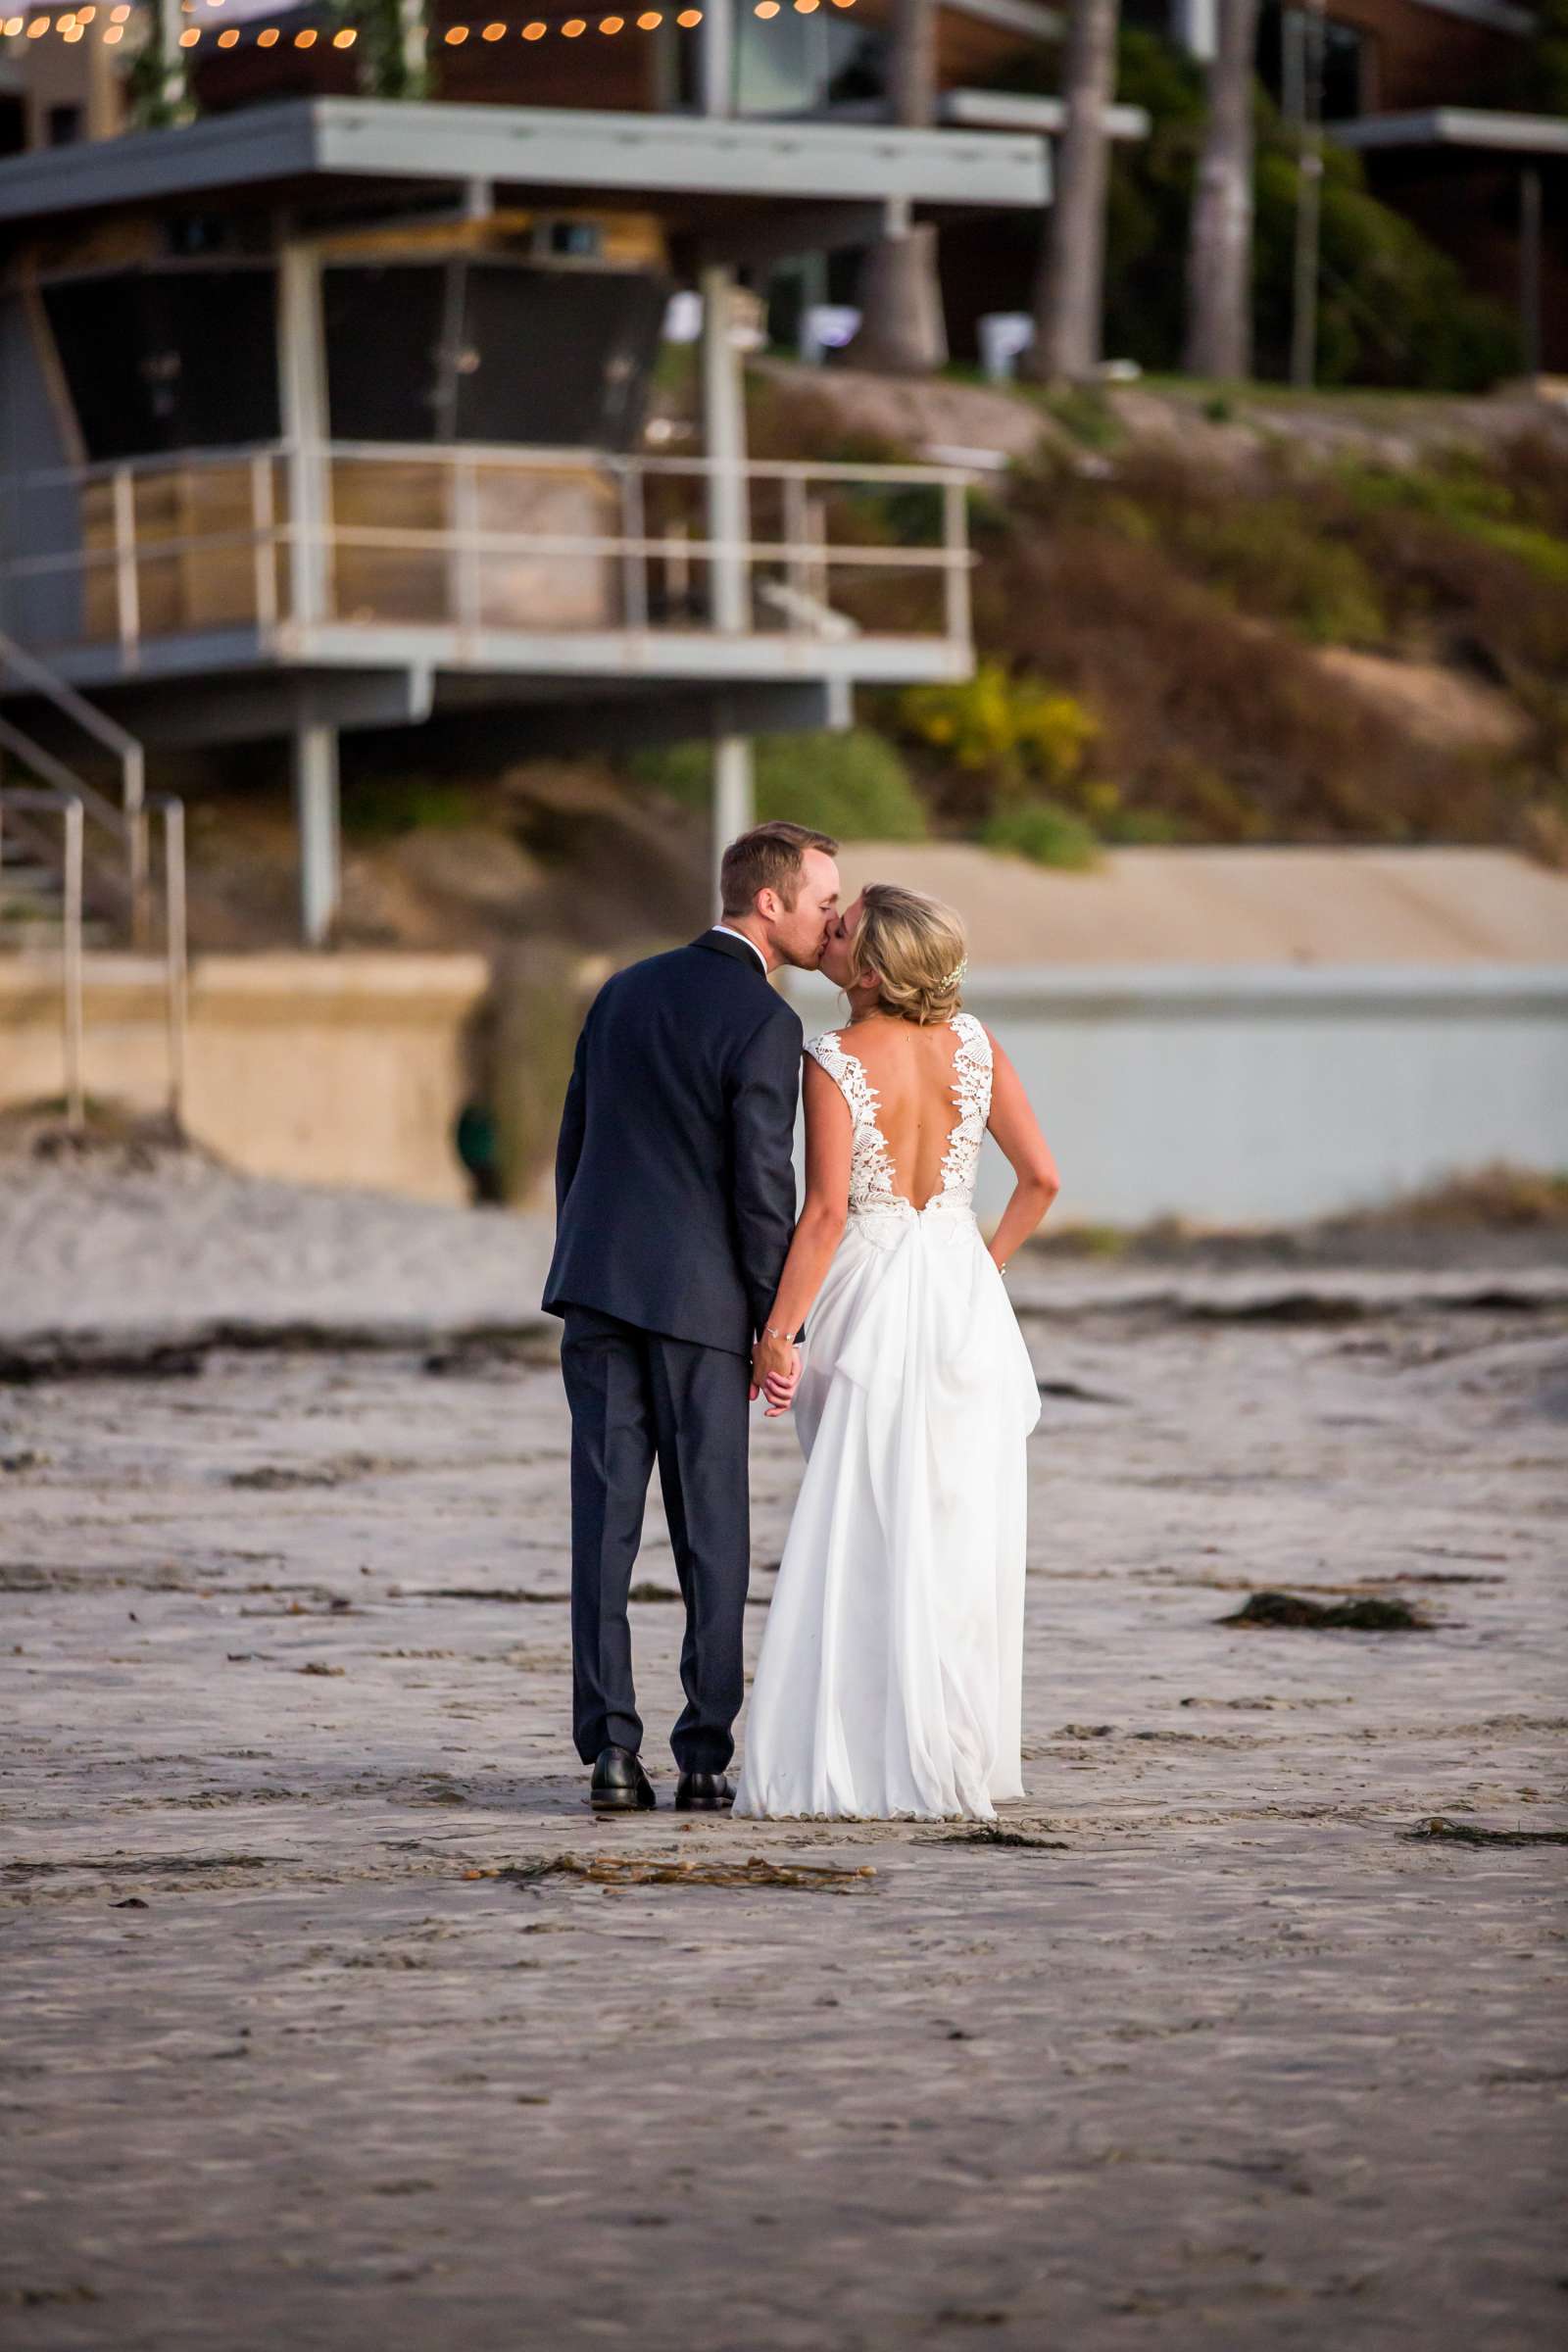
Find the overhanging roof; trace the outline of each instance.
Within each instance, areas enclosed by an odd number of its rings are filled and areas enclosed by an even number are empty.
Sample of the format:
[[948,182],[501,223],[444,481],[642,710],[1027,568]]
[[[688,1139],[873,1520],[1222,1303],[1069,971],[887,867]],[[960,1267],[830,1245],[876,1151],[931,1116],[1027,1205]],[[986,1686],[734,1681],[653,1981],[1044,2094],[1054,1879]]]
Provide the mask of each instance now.
[[1338,143],[1363,151],[1427,147],[1455,147],[1502,153],[1543,156],[1568,156],[1568,120],[1546,116],[1475,109],[1438,109],[1426,111],[1372,116],[1329,123],[1325,127]]
[[490,181],[499,200],[610,203],[659,212],[693,229],[733,221],[735,211],[791,205],[862,207],[901,197],[927,211],[1036,208],[1048,199],[1042,141],[1005,132],[722,120],[688,115],[312,97],[208,117],[183,125],[0,160],[0,222],[17,225],[143,204],[225,197],[333,209],[368,195],[392,197],[422,187]]

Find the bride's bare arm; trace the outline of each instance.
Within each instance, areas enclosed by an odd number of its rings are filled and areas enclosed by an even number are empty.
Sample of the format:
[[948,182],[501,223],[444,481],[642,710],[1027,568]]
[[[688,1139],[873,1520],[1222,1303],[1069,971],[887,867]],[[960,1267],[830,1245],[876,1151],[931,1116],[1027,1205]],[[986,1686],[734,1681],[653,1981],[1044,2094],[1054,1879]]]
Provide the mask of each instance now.
[[[813,1304],[845,1228],[854,1132],[849,1107],[837,1083],[809,1056],[805,1062],[806,1196],[767,1323],[772,1335],[783,1335],[793,1363],[792,1335],[802,1327]],[[760,1387],[778,1378],[777,1340],[764,1340],[754,1362],[754,1377]],[[769,1390],[769,1415],[782,1409]]]
[[1060,1190],[1056,1165],[1035,1117],[1023,1086],[1004,1050],[988,1029],[994,1059],[989,1129],[1010,1163],[1016,1179],[1014,1189],[988,1248],[999,1268],[1037,1228]]

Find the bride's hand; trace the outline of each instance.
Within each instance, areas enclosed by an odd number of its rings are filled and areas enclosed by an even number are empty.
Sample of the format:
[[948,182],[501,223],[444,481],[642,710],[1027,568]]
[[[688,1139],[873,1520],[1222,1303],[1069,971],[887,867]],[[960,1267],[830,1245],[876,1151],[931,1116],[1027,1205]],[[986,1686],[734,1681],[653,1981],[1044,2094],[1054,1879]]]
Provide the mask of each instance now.
[[789,1409],[800,1378],[801,1363],[798,1349],[788,1341],[775,1341],[765,1335],[754,1350],[751,1394],[754,1400],[760,1393],[764,1398],[766,1417],[774,1417]]
[[752,1358],[750,1396],[753,1401],[773,1383],[793,1382],[798,1372],[796,1350],[788,1339],[765,1333],[755,1344]]

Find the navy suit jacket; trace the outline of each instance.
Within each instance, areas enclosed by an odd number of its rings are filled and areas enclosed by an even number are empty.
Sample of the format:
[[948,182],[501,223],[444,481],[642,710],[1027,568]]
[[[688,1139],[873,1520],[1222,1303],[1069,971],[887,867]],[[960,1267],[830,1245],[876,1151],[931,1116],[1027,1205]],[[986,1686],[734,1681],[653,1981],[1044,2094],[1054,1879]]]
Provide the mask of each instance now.
[[598,1310],[651,1332],[747,1355],[771,1307],[796,1220],[794,1142],[802,1049],[800,1018],[768,983],[758,955],[738,937],[711,930],[687,947],[641,961],[611,978],[596,998],[579,1038],[564,1106],[557,1159],[557,1240],[542,1305],[555,1314],[574,1305]]

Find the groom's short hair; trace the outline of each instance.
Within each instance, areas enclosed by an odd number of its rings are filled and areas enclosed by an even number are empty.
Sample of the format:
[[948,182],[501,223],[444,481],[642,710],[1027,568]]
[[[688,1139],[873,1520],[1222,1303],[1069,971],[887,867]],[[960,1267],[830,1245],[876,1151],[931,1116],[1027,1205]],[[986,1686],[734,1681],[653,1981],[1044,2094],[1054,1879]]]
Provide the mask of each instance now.
[[767,887],[776,891],[788,909],[794,906],[801,883],[805,853],[810,848],[832,856],[840,845],[831,836],[787,820],[773,820],[753,828],[726,847],[721,863],[721,904],[724,916],[750,913],[760,891]]

